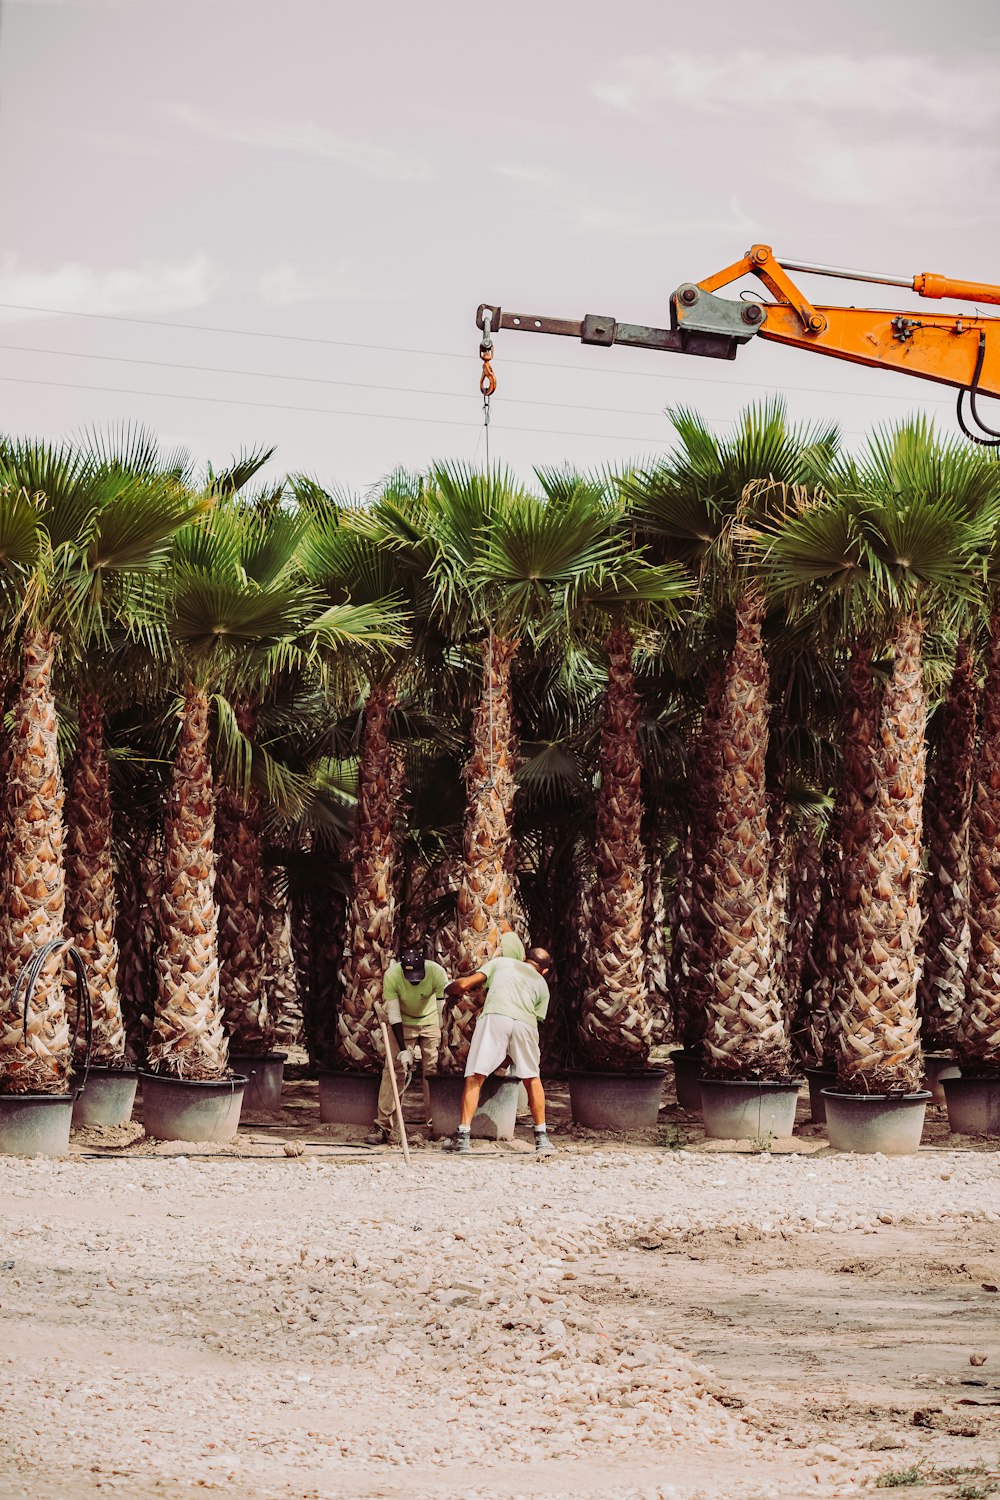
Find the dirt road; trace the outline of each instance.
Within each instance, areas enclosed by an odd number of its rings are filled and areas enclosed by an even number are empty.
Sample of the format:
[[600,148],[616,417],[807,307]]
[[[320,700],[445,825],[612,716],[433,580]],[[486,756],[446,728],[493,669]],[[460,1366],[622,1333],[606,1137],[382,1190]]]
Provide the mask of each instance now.
[[[170,1155],[1,1163],[0,1495],[16,1500],[119,1495],[177,1500],[208,1493],[250,1500],[318,1500],[322,1497],[599,1497],[603,1500],[787,1500],[806,1495],[846,1495],[889,1472],[934,1475],[999,1463],[1000,1438],[1000,1186],[996,1155],[937,1151],[906,1160],[708,1155],[685,1151],[590,1149],[539,1162],[521,1149],[452,1160],[425,1148],[408,1174],[395,1157],[342,1154],[248,1161]],[[988,1484],[989,1474],[966,1473],[906,1493],[945,1495]]]

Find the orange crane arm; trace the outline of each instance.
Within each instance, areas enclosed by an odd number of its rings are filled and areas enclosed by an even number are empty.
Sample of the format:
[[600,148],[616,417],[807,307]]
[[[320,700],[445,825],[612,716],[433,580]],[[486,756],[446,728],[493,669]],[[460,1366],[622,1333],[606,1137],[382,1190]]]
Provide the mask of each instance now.
[[[670,298],[670,329],[616,323],[613,318],[589,316],[579,322],[506,313],[497,305],[481,304],[476,322],[484,332],[484,347],[492,353],[491,333],[502,328],[576,336],[584,342],[608,345],[618,343],[732,360],[740,347],[754,336],[854,363],[891,370],[958,389],[958,416],[964,432],[976,442],[1000,445],[1000,433],[987,426],[976,409],[977,396],[1000,396],[1000,318],[938,312],[916,315],[884,309],[814,305],[792,280],[792,271],[909,288],[925,298],[949,298],[983,304],[1000,304],[1000,287],[925,273],[908,278],[857,272],[799,262],[779,262],[768,245],[754,245],[740,260],[699,282],[680,285]],[[771,294],[773,301],[721,299],[717,291],[750,274],[756,276]],[[972,419],[985,438],[968,429],[962,409],[967,392]]]

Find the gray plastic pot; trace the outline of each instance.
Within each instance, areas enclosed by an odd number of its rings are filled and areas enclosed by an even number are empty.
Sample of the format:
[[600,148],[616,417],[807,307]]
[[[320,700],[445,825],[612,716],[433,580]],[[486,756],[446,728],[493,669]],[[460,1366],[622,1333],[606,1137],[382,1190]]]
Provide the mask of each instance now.
[[227,1142],[237,1135],[246,1082],[245,1076],[235,1075],[228,1079],[205,1081],[183,1080],[142,1072],[142,1123],[147,1135],[157,1139],[193,1142]]
[[961,1069],[953,1055],[948,1052],[925,1052],[923,1056],[924,1076],[923,1084],[932,1094],[934,1102],[939,1105],[946,1105],[946,1099],[943,1083],[943,1079],[953,1079],[961,1076]]
[[255,1055],[230,1050],[229,1061],[234,1071],[247,1076],[247,1084],[243,1106],[249,1110],[274,1113],[280,1111],[284,1064],[287,1059],[287,1052],[277,1052]]
[[796,1080],[780,1082],[702,1079],[700,1085],[703,1121],[707,1137],[716,1139],[768,1141],[773,1138],[792,1136],[794,1129],[796,1108],[800,1083]]
[[371,1126],[375,1120],[381,1075],[377,1074],[324,1069],[319,1075],[319,1106],[321,1123]]
[[835,1069],[815,1068],[805,1068],[804,1070],[809,1089],[809,1095],[811,1122],[815,1124],[826,1123],[826,1111],[823,1090],[835,1087],[837,1080],[837,1075]]
[[[521,1081],[518,1077],[494,1074],[484,1081],[478,1107],[472,1121],[471,1134],[475,1139],[510,1140],[514,1138]],[[458,1074],[434,1074],[428,1076],[431,1112],[432,1135],[438,1139],[454,1135],[459,1123],[464,1077]]]
[[676,1099],[679,1106],[690,1113],[701,1113],[701,1099],[699,1083],[699,1076],[703,1066],[701,1060],[694,1054],[682,1049],[675,1049],[669,1055],[674,1067]]
[[928,1090],[905,1095],[852,1095],[828,1089],[823,1092],[830,1145],[835,1150],[860,1154],[907,1155],[919,1150],[927,1104],[931,1096]]
[[120,1125],[131,1120],[138,1082],[138,1070],[134,1068],[114,1068],[101,1065],[91,1065],[83,1085],[78,1092],[72,1113],[72,1122],[74,1129],[93,1125],[104,1126]]
[[0,1096],[0,1155],[28,1155],[61,1156],[68,1153],[74,1099],[75,1094],[61,1095],[26,1094]]
[[621,1132],[651,1128],[657,1124],[665,1076],[663,1070],[647,1070],[635,1074],[581,1071],[567,1073],[573,1120],[576,1125],[593,1129]]
[[995,1137],[1000,1136],[1000,1076],[946,1077],[943,1082],[950,1130],[957,1133],[981,1135]]

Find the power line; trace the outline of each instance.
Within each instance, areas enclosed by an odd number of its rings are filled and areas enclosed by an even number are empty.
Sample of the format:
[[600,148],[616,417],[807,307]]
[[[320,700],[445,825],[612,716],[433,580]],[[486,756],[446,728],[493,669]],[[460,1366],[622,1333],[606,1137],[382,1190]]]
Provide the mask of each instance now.
[[[0,343],[0,349],[16,352],[26,352],[47,356],[147,366],[164,369],[273,380],[278,380],[408,394],[465,399],[469,392],[446,391],[279,373],[136,358]],[[615,408],[505,396],[505,403],[624,415],[657,417],[663,414],[657,411],[637,411],[633,408]]]
[[[473,356],[454,352],[298,335],[160,320],[0,302],[0,308],[52,316],[69,317],[129,324],[139,326],[198,332],[382,352],[469,361]],[[505,358],[503,363],[528,368],[555,369],[587,374],[680,381],[686,384],[706,384],[725,387],[729,386],[760,390],[760,382],[738,380],[724,381],[708,376],[673,374],[647,370],[643,371],[569,364],[558,362]],[[904,401],[908,398],[885,393],[863,393],[845,388],[796,386],[786,385],[782,389],[799,393],[852,396],[867,399]],[[949,405],[949,398],[924,397],[924,403]]]
[[[185,393],[151,391],[0,375],[0,381],[7,383],[155,398],[285,411],[388,421],[399,421],[424,425],[446,425],[470,428],[474,425],[472,421],[324,408],[232,398],[193,395]],[[664,444],[666,433],[652,437],[504,425],[503,431],[580,438],[596,438],[633,443]]]

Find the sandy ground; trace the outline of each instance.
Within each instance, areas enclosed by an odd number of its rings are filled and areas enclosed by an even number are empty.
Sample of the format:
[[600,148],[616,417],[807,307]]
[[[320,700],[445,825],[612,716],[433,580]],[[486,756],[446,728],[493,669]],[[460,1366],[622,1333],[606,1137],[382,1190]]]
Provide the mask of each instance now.
[[[669,1105],[653,1140],[637,1145],[557,1130],[558,1156],[536,1161],[526,1138],[455,1160],[421,1143],[407,1172],[396,1151],[366,1151],[353,1132],[317,1127],[312,1084],[292,1082],[282,1119],[250,1123],[233,1152],[196,1154],[135,1139],[136,1128],[81,1135],[66,1162],[0,1160],[0,1496],[23,1500],[122,1495],[147,1500],[214,1494],[250,1500],[319,1500],[323,1497],[668,1500],[848,1495],[894,1476],[920,1480],[906,1494],[976,1497],[1000,1482],[1000,1157],[931,1129],[932,1146],[903,1162],[835,1156],[809,1127],[784,1154],[738,1154],[703,1145],[698,1128]],[[288,1140],[303,1144],[302,1157],[283,1155]]]

